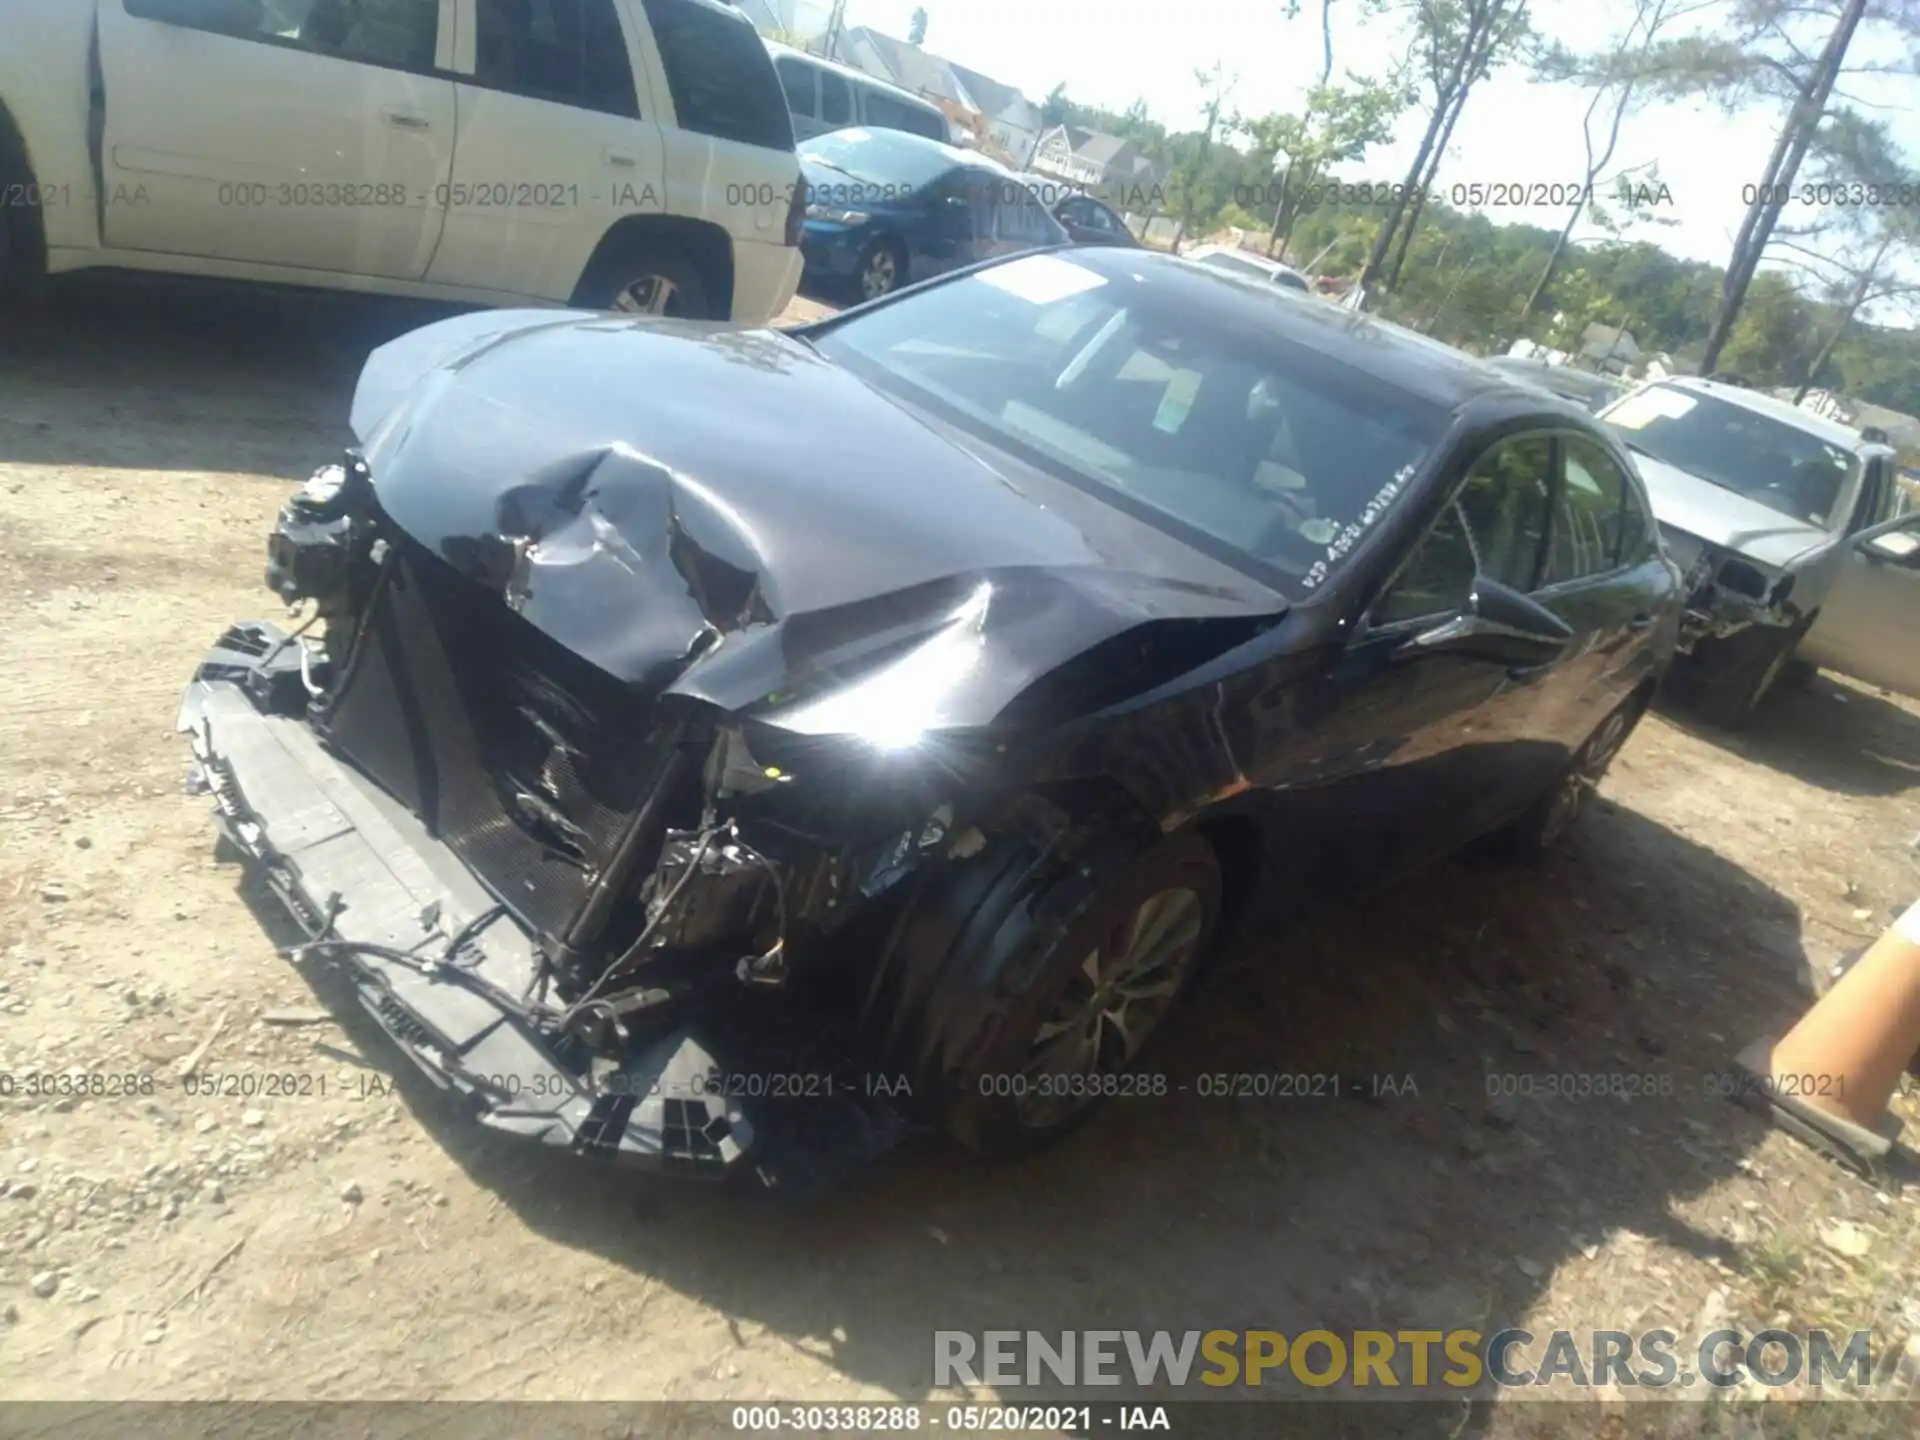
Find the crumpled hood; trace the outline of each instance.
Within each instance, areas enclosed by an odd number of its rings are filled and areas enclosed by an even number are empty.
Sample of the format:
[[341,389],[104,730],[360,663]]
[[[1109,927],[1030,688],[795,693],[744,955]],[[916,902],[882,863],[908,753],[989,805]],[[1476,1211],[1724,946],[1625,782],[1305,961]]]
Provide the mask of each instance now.
[[1828,532],[1746,498],[1663,461],[1635,452],[1634,461],[1646,484],[1658,522],[1773,568],[1783,568],[1805,553],[1835,541]]
[[1115,548],[1109,523],[1099,544],[1032,475],[1019,481],[791,337],[772,331],[546,312],[494,312],[433,325],[374,352],[352,408],[381,507],[395,524],[573,652],[625,683],[758,711],[807,731],[847,729],[850,707],[818,700],[855,673],[870,688],[878,669],[901,672],[882,691],[928,726],[985,724],[1034,679],[1100,642],[1148,622],[1278,614],[1285,605],[1273,592],[1165,541]]

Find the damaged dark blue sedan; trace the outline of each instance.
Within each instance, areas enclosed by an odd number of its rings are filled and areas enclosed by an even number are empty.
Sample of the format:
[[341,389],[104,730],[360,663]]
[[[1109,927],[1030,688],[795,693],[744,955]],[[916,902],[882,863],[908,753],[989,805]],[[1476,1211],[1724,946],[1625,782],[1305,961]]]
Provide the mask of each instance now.
[[298,632],[247,622],[224,635],[190,684],[181,720],[226,837],[257,865],[309,936],[292,957],[337,968],[404,1054],[500,1130],[673,1172],[783,1182],[933,1125],[983,1153],[1011,1153],[1062,1133],[1104,1096],[1129,1093],[1129,1069],[1222,931],[1257,895],[1277,902],[1392,876],[1496,831],[1522,851],[1556,841],[1644,711],[1674,650],[1680,596],[1631,460],[1584,412],[1403,331],[1139,250],[1060,250],[997,261],[790,332],[551,312],[483,313],[424,328],[373,354],[352,406],[359,447],[295,494],[270,538],[268,584],[311,616]]

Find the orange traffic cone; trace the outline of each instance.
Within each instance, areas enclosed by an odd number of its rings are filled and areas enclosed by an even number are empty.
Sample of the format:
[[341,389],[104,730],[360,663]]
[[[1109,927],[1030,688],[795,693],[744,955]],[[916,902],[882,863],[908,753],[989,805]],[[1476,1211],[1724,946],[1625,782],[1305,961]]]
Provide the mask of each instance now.
[[1780,1041],[1758,1041],[1740,1054],[1737,1097],[1756,1102],[1787,1132],[1868,1174],[1876,1173],[1900,1132],[1900,1123],[1886,1107],[1920,1044],[1920,903],[1916,903],[1861,957]]

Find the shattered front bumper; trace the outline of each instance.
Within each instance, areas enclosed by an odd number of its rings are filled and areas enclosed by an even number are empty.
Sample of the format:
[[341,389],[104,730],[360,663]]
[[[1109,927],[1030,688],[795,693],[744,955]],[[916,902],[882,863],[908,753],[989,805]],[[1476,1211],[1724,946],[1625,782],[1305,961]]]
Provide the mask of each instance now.
[[193,746],[192,787],[212,796],[220,830],[258,871],[310,940],[328,943],[293,953],[326,957],[343,968],[358,999],[403,1054],[438,1086],[470,1101],[484,1125],[546,1144],[662,1172],[718,1179],[744,1164],[755,1145],[754,1128],[739,1100],[724,1093],[722,1062],[686,1028],[668,1030],[621,1061],[574,1062],[511,1000],[532,990],[538,962],[533,939],[419,819],[324,747],[304,720],[273,698],[298,684],[300,645],[269,624],[236,625],[204,658],[186,692],[177,725]]
[[[1679,652],[1690,656],[1700,642],[1724,639],[1757,626],[1787,628],[1798,622],[1799,614],[1779,597],[1783,592],[1779,585],[1768,586],[1760,572],[1737,555],[1727,553],[1691,535],[1662,526],[1662,541],[1668,555],[1683,571],[1682,594],[1686,597],[1679,630]],[[1759,593],[1745,593],[1722,582],[1723,566],[1744,566],[1754,576],[1748,588]]]

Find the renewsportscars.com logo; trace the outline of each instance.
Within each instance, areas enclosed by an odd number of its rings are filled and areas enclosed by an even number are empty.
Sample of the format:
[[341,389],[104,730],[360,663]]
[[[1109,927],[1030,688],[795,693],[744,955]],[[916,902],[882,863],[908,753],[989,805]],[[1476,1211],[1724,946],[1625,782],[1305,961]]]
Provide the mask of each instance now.
[[1874,1373],[1870,1332],[1717,1330],[1689,1342],[1673,1331],[1558,1330],[1542,1335],[1513,1327],[1488,1334],[1476,1330],[1234,1331],[937,1331],[934,1335],[934,1386],[1051,1387],[1299,1387],[1310,1393],[1347,1389],[1374,1399],[1452,1394],[1486,1385],[1501,1389],[1549,1387],[1578,1390],[1614,1385],[1624,1390],[1724,1389],[1755,1381],[1768,1388],[1848,1382],[1865,1388]]

